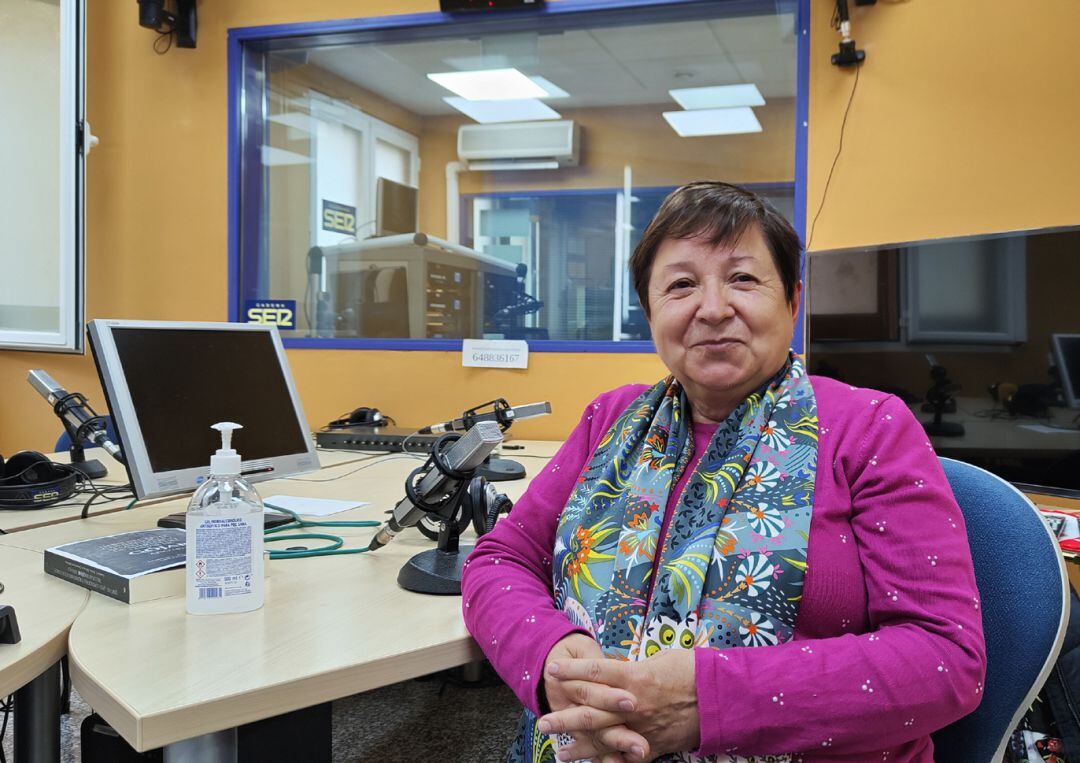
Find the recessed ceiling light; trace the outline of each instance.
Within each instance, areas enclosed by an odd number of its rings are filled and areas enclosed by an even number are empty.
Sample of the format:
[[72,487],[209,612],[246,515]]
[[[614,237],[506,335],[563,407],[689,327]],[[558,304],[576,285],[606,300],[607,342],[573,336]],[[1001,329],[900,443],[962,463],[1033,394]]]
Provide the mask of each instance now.
[[700,110],[663,112],[663,116],[680,137],[719,135],[762,132],[762,128],[752,109],[747,107],[737,108],[705,109]]
[[526,99],[479,101],[455,97],[443,97],[446,103],[465,114],[477,122],[485,124],[492,123],[532,121],[559,119],[561,115],[539,100],[535,99]]
[[684,88],[669,90],[669,94],[682,108],[690,110],[722,108],[762,106],[766,102],[756,85],[751,83],[737,85]]
[[426,74],[428,78],[459,96],[468,100],[511,100],[544,97],[547,93],[543,87],[515,68],[471,71],[435,73]]

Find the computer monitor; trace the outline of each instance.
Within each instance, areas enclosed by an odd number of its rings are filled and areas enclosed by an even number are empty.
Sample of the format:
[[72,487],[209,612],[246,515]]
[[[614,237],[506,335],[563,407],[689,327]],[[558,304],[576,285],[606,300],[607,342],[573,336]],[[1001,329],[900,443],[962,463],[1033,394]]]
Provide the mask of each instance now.
[[211,455],[220,447],[220,435],[209,427],[216,422],[233,421],[245,427],[234,433],[233,446],[242,456],[242,471],[252,482],[317,470],[319,463],[276,327],[271,325],[228,323],[164,322],[99,319],[88,324],[90,345],[119,439],[134,492],[139,499],[192,491],[206,478]]
[[376,211],[376,236],[384,236],[415,233],[418,229],[418,189],[410,186],[395,182],[380,176],[377,180]]
[[1080,334],[1053,334],[1051,338],[1056,363],[1059,373],[1067,405],[1071,409],[1080,409]]

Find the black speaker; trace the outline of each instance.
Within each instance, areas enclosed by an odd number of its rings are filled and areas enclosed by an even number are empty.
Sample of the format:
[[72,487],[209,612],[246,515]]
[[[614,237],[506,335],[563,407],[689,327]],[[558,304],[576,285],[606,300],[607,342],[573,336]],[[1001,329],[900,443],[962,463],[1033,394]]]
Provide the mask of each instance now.
[[5,461],[0,455],[0,509],[35,509],[50,506],[70,498],[77,491],[80,474],[69,465],[53,462],[41,453],[34,451],[20,451]]

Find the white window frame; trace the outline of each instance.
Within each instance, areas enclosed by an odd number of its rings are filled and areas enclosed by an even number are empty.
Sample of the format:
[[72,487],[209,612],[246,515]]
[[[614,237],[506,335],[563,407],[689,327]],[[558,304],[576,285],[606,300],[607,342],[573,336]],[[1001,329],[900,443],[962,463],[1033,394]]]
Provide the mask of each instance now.
[[1026,240],[1022,235],[992,240],[996,251],[1007,255],[999,261],[998,282],[1007,284],[1008,288],[1003,289],[1005,326],[1002,331],[938,331],[921,328],[920,323],[918,276],[919,258],[915,256],[903,256],[906,286],[903,324],[906,330],[906,340],[910,343],[1009,344],[1027,341],[1026,266]]
[[[0,349],[82,353],[84,346],[84,315],[85,295],[84,272],[84,157],[94,139],[84,118],[85,86],[85,0],[60,0],[60,59],[61,81],[59,97],[59,166],[60,178],[56,212],[60,237],[60,256],[59,279],[56,285],[60,315],[59,329],[55,331],[29,331],[0,328]],[[0,182],[16,182],[11,177]]]
[[[408,133],[339,100],[333,99],[317,91],[312,90],[308,92],[310,116],[314,119],[330,123],[338,123],[355,130],[361,134],[363,165],[361,169],[363,187],[367,190],[362,205],[357,208],[357,236],[371,235],[360,228],[366,224],[374,231],[376,215],[376,200],[377,178],[375,173],[376,141],[381,140],[407,152],[409,156],[410,185],[418,188],[420,164],[418,137]],[[318,144],[313,140],[310,179],[312,194],[312,246],[318,233],[318,222],[321,217],[320,200],[316,198],[318,163]],[[317,133],[312,130],[313,139]]]

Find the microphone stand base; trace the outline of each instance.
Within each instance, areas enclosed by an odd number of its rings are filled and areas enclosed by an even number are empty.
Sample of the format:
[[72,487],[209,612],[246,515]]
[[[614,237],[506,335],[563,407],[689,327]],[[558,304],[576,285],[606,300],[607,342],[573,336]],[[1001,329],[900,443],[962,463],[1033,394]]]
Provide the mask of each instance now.
[[472,550],[472,546],[461,546],[456,553],[435,548],[420,553],[412,557],[400,570],[397,579],[402,588],[414,592],[437,595],[461,595],[461,574],[464,561]]
[[97,459],[74,461],[69,464],[73,469],[81,473],[89,479],[100,479],[106,477],[108,473],[107,468]]
[[962,423],[956,422],[933,421],[923,423],[923,428],[929,436],[942,437],[958,437],[965,435],[965,429]]
[[492,482],[522,479],[526,477],[525,467],[519,462],[509,459],[497,457],[491,457],[479,466],[475,471],[474,476],[481,476]]

